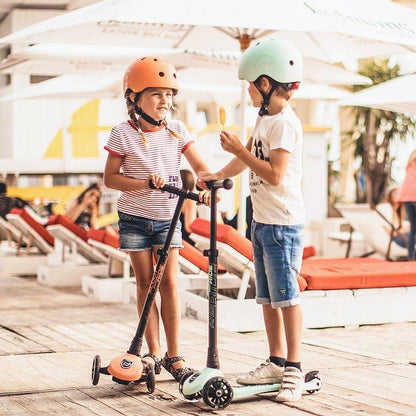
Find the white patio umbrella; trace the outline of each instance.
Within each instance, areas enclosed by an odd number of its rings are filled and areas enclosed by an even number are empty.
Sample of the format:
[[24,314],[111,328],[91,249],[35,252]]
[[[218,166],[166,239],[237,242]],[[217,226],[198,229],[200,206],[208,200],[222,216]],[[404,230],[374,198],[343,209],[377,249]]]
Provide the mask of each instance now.
[[227,50],[245,49],[251,40],[272,34],[294,41],[304,55],[331,62],[395,52],[400,53],[416,50],[416,11],[385,0],[290,0],[263,0],[258,7],[248,0],[212,0],[208,2],[199,2],[192,0],[159,0],[155,2],[140,0],[107,0],[44,21],[18,31],[1,39],[0,43],[19,43],[30,44],[48,41],[72,43],[84,43],[157,48],[173,48],[198,49],[205,48]]
[[358,92],[353,94],[338,103],[342,106],[352,106],[371,107],[396,112],[412,114],[416,115],[416,73],[411,75],[401,76]]
[[[389,53],[402,53],[416,51],[416,12],[384,0],[290,0],[262,0],[261,5],[254,5],[251,0],[215,0],[200,2],[192,0],[159,0],[155,2],[140,0],[107,0],[102,2],[61,15],[21,30],[1,39],[0,43],[16,43],[31,44],[45,41],[115,45],[155,48],[198,48],[244,50],[251,41],[272,34],[291,40],[299,47],[303,55],[331,62],[335,62]],[[241,137],[245,137],[247,131],[243,106],[241,106]],[[239,229],[243,227],[245,215],[242,211],[239,221]],[[240,209],[244,210],[244,195],[240,196]],[[246,100],[246,89],[242,87],[242,103]]]
[[[48,75],[52,76],[57,75],[90,72],[104,74],[117,72],[121,73],[135,59],[141,56],[152,55],[162,56],[169,60],[177,68],[195,67],[214,68],[233,71],[234,78],[236,77],[239,57],[241,53],[237,51],[231,52],[204,50],[165,49],[155,50],[99,45],[91,45],[40,43],[11,54],[0,63],[0,73],[19,74]],[[304,64],[305,69],[304,80],[308,82],[335,85],[351,85],[372,84],[371,80],[354,72],[345,70],[344,68],[314,59],[306,57]]]

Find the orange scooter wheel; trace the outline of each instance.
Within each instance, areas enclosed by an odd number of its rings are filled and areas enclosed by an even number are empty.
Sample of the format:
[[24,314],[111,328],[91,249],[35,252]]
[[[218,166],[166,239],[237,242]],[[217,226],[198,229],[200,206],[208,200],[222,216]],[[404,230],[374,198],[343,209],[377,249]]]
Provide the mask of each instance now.
[[149,364],[146,381],[146,386],[150,394],[154,392],[155,388],[155,375],[154,366],[151,364]]
[[136,355],[125,353],[114,358],[110,363],[107,369],[108,373],[112,375],[114,379],[128,383],[137,381],[142,378],[143,368],[143,364],[140,358]]

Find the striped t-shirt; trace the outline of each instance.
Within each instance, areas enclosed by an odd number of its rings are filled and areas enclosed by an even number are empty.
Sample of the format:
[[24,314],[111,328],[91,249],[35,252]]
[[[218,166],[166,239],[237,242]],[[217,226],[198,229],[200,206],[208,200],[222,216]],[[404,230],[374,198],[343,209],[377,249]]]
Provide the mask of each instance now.
[[[166,184],[182,188],[180,173],[180,162],[182,153],[193,143],[193,139],[183,123],[179,121],[169,121],[169,128],[179,134],[184,140],[176,139],[164,126],[155,131],[143,131],[148,143],[147,148],[142,137],[130,121],[126,121],[114,127],[111,132],[107,143],[104,148],[113,155],[122,159],[121,168],[125,176],[146,180],[151,173],[163,175],[166,179]],[[177,195],[155,190],[146,189],[142,190],[121,192],[118,202],[118,210],[125,213],[154,220],[166,221],[172,218],[177,202]]]

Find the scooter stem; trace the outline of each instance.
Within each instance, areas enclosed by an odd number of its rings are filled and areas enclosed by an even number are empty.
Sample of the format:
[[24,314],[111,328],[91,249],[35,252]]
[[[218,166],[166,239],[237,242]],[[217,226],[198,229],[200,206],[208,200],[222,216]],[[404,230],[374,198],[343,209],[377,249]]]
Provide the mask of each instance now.
[[208,273],[209,285],[209,292],[208,331],[209,329],[208,338],[207,367],[215,369],[219,369],[220,367],[217,345],[217,284],[218,262],[218,253],[216,241],[217,239],[217,200],[216,193],[219,188],[231,189],[234,183],[229,179],[222,181],[209,181],[206,184],[211,193],[210,226],[210,249],[204,251],[204,255],[209,256],[209,269]]
[[207,253],[203,253],[209,256],[209,269],[208,273],[209,287],[209,308],[208,315],[209,341],[207,357],[207,367],[217,369],[221,368],[220,367],[217,345],[217,292],[218,252],[216,247],[217,231],[217,202],[216,193],[218,188],[212,185],[211,190],[210,228],[210,247]]

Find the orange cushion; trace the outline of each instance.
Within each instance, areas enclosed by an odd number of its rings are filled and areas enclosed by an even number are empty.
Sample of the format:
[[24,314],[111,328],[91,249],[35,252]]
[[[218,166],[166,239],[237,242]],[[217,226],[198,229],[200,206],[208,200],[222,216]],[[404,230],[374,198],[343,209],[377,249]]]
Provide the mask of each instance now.
[[[205,272],[208,273],[208,269],[209,261],[208,257],[204,256],[202,252],[184,240],[182,240],[184,247],[179,251],[180,255]],[[218,274],[226,273],[226,269],[219,264],[218,267]]]
[[305,246],[303,252],[303,259],[305,259],[309,257],[315,256],[316,254],[316,249],[315,247],[311,245],[312,246]]
[[[217,241],[219,241],[227,244],[243,255],[253,261],[253,251],[251,241],[241,234],[231,226],[222,224],[217,224]],[[210,234],[210,222],[207,220],[199,218],[196,218],[190,226],[193,233],[209,238]]]
[[83,228],[79,226],[66,217],[62,215],[52,215],[49,219],[47,225],[55,225],[60,224],[85,241],[89,240],[88,239],[88,235],[87,231]]
[[[251,241],[244,236],[231,226],[222,224],[217,224],[217,241],[219,241],[227,244],[246,257],[253,262],[253,250]],[[210,234],[210,222],[207,220],[199,218],[196,218],[190,226],[193,233],[209,238]],[[303,254],[303,258],[310,257],[316,255],[316,250],[314,246],[308,246],[304,248]]]
[[391,262],[383,260],[366,258],[342,258],[338,259],[312,259],[304,261],[301,270],[301,274],[307,282],[307,290],[350,289],[416,286],[416,262]]
[[44,226],[36,221],[27,211],[23,209],[13,208],[10,212],[11,214],[15,214],[20,215],[20,217],[38,233],[49,245],[54,246],[54,239],[52,235],[48,232]]
[[115,235],[112,234],[105,230],[97,229],[89,229],[87,235],[88,233],[88,238],[98,241],[111,246],[115,248],[119,248],[119,238]]

